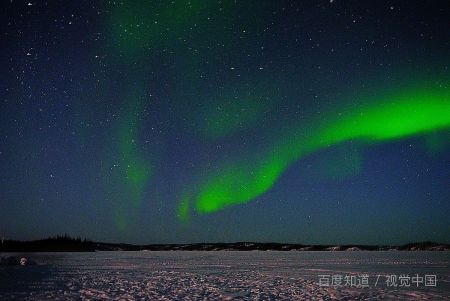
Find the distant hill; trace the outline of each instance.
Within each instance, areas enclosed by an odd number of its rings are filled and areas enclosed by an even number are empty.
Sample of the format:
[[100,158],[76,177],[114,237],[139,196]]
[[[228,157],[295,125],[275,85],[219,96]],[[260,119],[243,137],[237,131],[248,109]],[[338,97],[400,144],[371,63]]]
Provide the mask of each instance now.
[[67,252],[72,251],[76,252],[91,251],[95,251],[95,248],[93,247],[94,243],[85,239],[77,238],[73,238],[67,235],[52,237],[40,240],[30,241],[21,241],[7,240],[3,241],[0,245],[0,252]]
[[266,251],[385,251],[389,250],[410,251],[450,251],[450,245],[433,242],[425,242],[411,243],[399,246],[380,245],[313,245],[270,243],[244,242],[226,243],[205,243],[183,244],[160,244],[136,245],[117,243],[111,243],[93,242],[85,239],[75,238],[65,235],[40,240],[30,241],[23,241],[5,240],[0,246],[0,252],[82,252],[105,251],[173,251],[177,250],[186,251],[251,251],[255,250]]

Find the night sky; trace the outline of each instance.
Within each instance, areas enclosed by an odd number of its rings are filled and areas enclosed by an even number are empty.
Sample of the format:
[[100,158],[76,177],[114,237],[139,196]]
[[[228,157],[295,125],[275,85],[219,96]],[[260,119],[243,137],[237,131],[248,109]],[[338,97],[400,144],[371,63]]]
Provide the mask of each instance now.
[[227,1],[23,1],[1,1],[0,36],[0,234],[11,239],[37,239],[63,233],[101,241],[137,243],[228,242],[238,241],[285,242],[312,244],[400,244],[415,241],[450,241],[450,1]]

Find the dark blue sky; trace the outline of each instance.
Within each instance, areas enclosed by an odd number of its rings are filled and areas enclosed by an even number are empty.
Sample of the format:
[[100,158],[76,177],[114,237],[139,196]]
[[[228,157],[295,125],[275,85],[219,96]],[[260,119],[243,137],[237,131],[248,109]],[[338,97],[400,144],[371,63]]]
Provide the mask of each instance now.
[[430,240],[450,243],[450,160],[449,127],[390,140],[362,145],[358,140],[351,140],[317,150],[292,162],[268,190],[247,202],[208,214],[191,212],[188,219],[180,218],[179,206],[185,196],[200,190],[210,178],[223,174],[229,164],[252,166],[254,160],[263,160],[267,149],[289,144],[293,136],[306,134],[316,122],[328,121],[328,111],[339,112],[351,107],[365,107],[370,100],[390,102],[383,97],[417,87],[425,91],[449,91],[450,36],[449,32],[450,6],[448,1],[225,1],[146,1],[55,1],[5,1],[1,2],[0,145],[0,233],[11,239],[35,239],[63,233],[104,241],[139,243],[245,241],[271,241],[319,244],[338,243],[391,244]]

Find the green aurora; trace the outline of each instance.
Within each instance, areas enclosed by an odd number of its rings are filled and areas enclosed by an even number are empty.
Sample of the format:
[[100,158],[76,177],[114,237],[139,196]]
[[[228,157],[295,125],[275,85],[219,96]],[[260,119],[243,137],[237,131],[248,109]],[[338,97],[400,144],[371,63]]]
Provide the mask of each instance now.
[[[431,140],[436,130],[450,127],[450,98],[448,92],[429,88],[419,90],[402,90],[402,93],[392,93],[379,99],[364,102],[358,107],[339,113],[341,108],[334,108],[306,128],[302,126],[295,126],[296,130],[283,135],[283,139],[276,140],[262,156],[248,160],[233,161],[223,164],[219,171],[209,175],[208,179],[198,188],[184,195],[179,202],[176,214],[181,221],[187,222],[192,211],[202,214],[215,212],[230,206],[249,202],[268,191],[275,184],[282,173],[293,163],[314,152],[352,140],[357,140],[360,144],[364,145],[426,133],[431,137],[428,143],[436,149],[440,139]],[[195,49],[205,43],[193,40],[190,45],[185,45],[183,36],[186,28],[195,29],[203,22],[207,22],[211,28],[200,35],[203,40],[213,37],[227,21],[219,18],[215,21],[214,26],[206,20],[217,18],[216,13],[222,9],[230,9],[228,2],[224,2],[221,7],[214,4],[200,1],[191,1],[187,4],[175,2],[167,3],[162,2],[143,4],[137,1],[130,1],[115,8],[112,15],[110,33],[115,45],[114,51],[121,56],[122,63],[127,64],[129,58],[141,58],[148,49],[163,49],[168,45],[177,45],[181,50],[185,46]],[[274,105],[272,97],[267,97],[244,89],[235,96],[232,92],[216,96],[193,115],[200,116],[200,132],[209,140],[217,140],[229,137],[245,129],[256,129],[263,116],[270,113]],[[136,143],[139,126],[136,122],[136,107],[122,121],[119,131],[118,149],[126,165],[124,173],[127,194],[131,197],[133,206],[138,207],[143,198],[143,193],[152,173],[152,167],[137,150]],[[178,54],[182,64],[187,64],[185,78],[194,77],[188,70],[195,70],[200,62],[180,50]],[[355,173],[359,170],[361,158],[357,152],[346,165]],[[333,167],[332,174],[339,175],[342,163]],[[130,100],[138,109],[140,101]]]
[[[422,89],[394,94],[379,102],[360,106],[345,113],[335,113],[331,114],[321,122],[307,130],[303,129],[289,136],[270,150],[263,159],[256,162],[240,164],[232,163],[225,166],[220,173],[210,178],[199,190],[195,198],[195,211],[200,214],[212,213],[233,205],[249,202],[268,191],[276,182],[282,173],[294,162],[313,152],[351,140],[357,140],[366,145],[379,142],[432,132],[450,127],[450,94],[447,90],[439,89]],[[189,209],[185,198],[180,205],[178,216],[183,220],[187,220]]]
[[[139,117],[144,110],[144,104],[137,90],[128,95],[129,105],[124,109],[123,115],[118,124],[117,131],[117,138],[116,151],[119,158],[121,158],[117,167],[118,171],[116,180],[116,184],[121,183],[117,187],[111,188],[112,183],[108,182],[106,186],[110,189],[112,194],[119,198],[117,202],[112,202],[115,219],[118,228],[123,230],[127,227],[129,218],[126,213],[134,212],[139,209],[144,198],[145,189],[153,173],[153,162],[146,158],[145,154],[139,149],[139,132],[143,129],[139,121]],[[125,198],[128,201],[124,202]]]
[[125,116],[119,130],[119,140],[118,147],[123,159],[123,163],[125,164],[124,173],[127,186],[133,201],[136,204],[141,203],[143,191],[152,171],[151,164],[146,160],[142,159],[142,156],[139,154],[137,146],[138,137],[137,133],[138,129],[137,115],[141,109],[139,101],[137,106],[129,111]]

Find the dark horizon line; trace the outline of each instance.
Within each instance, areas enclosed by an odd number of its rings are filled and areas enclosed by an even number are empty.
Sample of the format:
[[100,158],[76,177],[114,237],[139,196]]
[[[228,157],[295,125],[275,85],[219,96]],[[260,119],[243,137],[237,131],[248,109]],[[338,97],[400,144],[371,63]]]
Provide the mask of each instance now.
[[354,251],[365,250],[369,251],[396,250],[407,250],[450,251],[450,244],[429,241],[415,242],[399,245],[383,244],[310,244],[267,242],[255,242],[249,241],[208,243],[206,242],[197,243],[141,244],[95,242],[87,239],[75,238],[66,235],[37,240],[24,241],[12,240],[2,240],[0,243],[0,252],[15,252],[76,251],[157,251],[183,250],[190,251],[199,250],[208,251],[231,250],[242,251],[257,250],[266,251],[270,250],[279,251]]
[[37,242],[52,240],[63,240],[82,241],[91,243],[111,245],[124,245],[140,247],[145,246],[149,246],[170,245],[174,246],[189,245],[223,244],[239,244],[243,243],[260,244],[288,245],[309,246],[355,246],[399,247],[414,244],[428,244],[450,246],[450,242],[435,241],[431,240],[416,241],[412,241],[404,243],[395,243],[391,244],[387,243],[378,243],[374,244],[366,243],[350,243],[346,242],[342,243],[312,243],[290,242],[262,241],[241,240],[239,241],[217,241],[213,242],[209,241],[195,242],[179,242],[157,243],[134,243],[111,241],[97,241],[86,237],[76,236],[72,236],[66,233],[37,239],[29,239],[23,240],[0,237],[0,246],[3,241],[26,243]]

